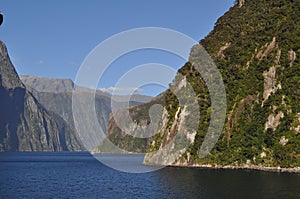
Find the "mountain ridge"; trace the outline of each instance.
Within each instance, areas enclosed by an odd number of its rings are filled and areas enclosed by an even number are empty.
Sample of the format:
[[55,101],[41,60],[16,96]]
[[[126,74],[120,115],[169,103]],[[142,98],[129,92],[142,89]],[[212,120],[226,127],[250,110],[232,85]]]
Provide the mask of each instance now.
[[[72,103],[72,99],[73,91],[79,92],[83,94],[79,97],[82,97],[82,101],[84,101],[84,93],[95,93],[95,108],[97,116],[98,121],[103,131],[106,132],[108,124],[109,118],[110,113],[115,109],[122,108],[130,106],[135,106],[150,101],[153,97],[136,94],[130,96],[126,95],[112,95],[108,93],[104,92],[100,90],[95,90],[78,86],[71,80],[67,79],[47,78],[28,75],[21,75],[20,77],[27,89],[31,91],[31,92],[46,109],[51,111],[57,114],[64,119],[69,126],[72,131],[77,132],[75,125],[73,116]],[[100,142],[98,148],[102,146]],[[94,151],[100,151],[95,149]]]
[[19,78],[14,67],[11,62],[5,44],[0,40],[0,94],[1,100],[0,107],[3,112],[0,116],[0,151],[71,151],[84,149],[77,137],[69,128],[62,118],[54,113],[45,109],[30,92],[26,88]]
[[[213,31],[200,42],[214,60],[222,76],[226,91],[227,105],[226,119],[222,133],[217,143],[207,156],[202,158],[198,156],[210,122],[211,103],[208,89],[200,74],[196,71],[191,61],[186,63],[179,71],[173,83],[175,90],[182,81],[188,81],[192,86],[197,96],[200,116],[198,131],[194,134],[182,134],[183,142],[174,139],[178,130],[185,122],[191,122],[181,116],[190,114],[179,103],[179,101],[169,88],[164,94],[165,101],[164,105],[165,109],[162,118],[162,124],[153,138],[151,144],[147,145],[147,154],[144,160],[144,164],[152,164],[180,166],[201,166],[224,168],[300,168],[300,135],[299,131],[300,121],[300,98],[299,71],[300,37],[300,26],[299,22],[300,2],[279,0],[271,1],[255,0],[257,1],[236,1],[236,5],[217,20]],[[135,118],[137,123],[142,123],[145,118],[150,122],[147,110],[142,109],[150,104],[147,104],[130,109],[133,115],[139,115],[139,118]],[[111,133],[121,131],[112,119],[109,126],[114,126]],[[185,149],[181,155],[174,153],[173,157],[169,154],[177,149]]]

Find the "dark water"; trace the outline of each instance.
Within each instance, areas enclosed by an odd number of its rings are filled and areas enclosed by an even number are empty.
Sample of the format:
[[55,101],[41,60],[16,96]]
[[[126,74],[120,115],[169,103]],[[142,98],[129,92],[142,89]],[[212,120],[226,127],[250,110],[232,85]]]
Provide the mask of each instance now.
[[[218,170],[183,168],[165,168],[155,172],[139,174],[126,173],[114,170],[101,164],[92,156],[86,153],[0,153],[0,198],[112,198],[217,198],[252,198],[281,198],[285,199],[294,198],[300,198],[300,174],[295,174],[240,170]],[[113,156],[121,165],[125,159]],[[141,156],[132,155],[128,158],[141,159]],[[112,155],[106,155],[106,158],[112,158]]]

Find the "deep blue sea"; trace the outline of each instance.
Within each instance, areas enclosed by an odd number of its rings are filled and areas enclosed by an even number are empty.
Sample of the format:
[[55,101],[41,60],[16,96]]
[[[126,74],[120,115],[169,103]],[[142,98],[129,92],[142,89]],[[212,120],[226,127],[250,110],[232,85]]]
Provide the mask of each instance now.
[[[258,171],[242,170],[219,170],[195,168],[177,168],[169,167],[161,169],[157,171],[145,173],[128,173],[115,170],[105,166],[88,153],[78,152],[64,152],[62,153],[0,153],[0,198],[93,198],[184,198],[193,198],[214,199],[212,198],[229,199],[233,198],[242,199],[253,199],[266,198],[275,199],[280,198],[284,199],[295,198],[300,198],[300,174],[284,173],[278,173]],[[129,155],[125,156],[115,155],[101,155],[101,158],[113,160],[116,165],[125,165],[125,167],[130,167],[129,160],[137,161],[143,159],[142,155]]]

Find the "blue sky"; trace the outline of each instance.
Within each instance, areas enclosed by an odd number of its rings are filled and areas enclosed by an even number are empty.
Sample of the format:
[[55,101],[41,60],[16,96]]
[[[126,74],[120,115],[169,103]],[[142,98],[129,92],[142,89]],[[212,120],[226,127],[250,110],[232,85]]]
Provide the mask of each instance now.
[[[181,32],[198,41],[207,35],[213,28],[215,22],[221,16],[234,4],[234,0],[189,0],[185,1],[157,0],[96,0],[53,0],[49,1],[29,0],[24,1],[10,0],[0,0],[0,9],[4,14],[4,21],[0,29],[0,39],[4,41],[8,48],[10,56],[19,74],[27,74],[45,77],[62,78],[69,78],[74,80],[77,72],[81,64],[89,53],[100,43],[111,36],[120,32],[135,28],[148,27],[159,27],[172,29]],[[178,57],[164,52],[152,50],[146,50],[144,51],[131,53],[118,59],[106,73],[107,75],[99,82],[99,87],[103,88],[114,87],[115,82],[127,71],[131,68],[137,65],[155,62],[165,64],[176,69],[180,68],[185,61]],[[158,86],[150,87],[145,86],[143,94],[155,95],[165,89]]]

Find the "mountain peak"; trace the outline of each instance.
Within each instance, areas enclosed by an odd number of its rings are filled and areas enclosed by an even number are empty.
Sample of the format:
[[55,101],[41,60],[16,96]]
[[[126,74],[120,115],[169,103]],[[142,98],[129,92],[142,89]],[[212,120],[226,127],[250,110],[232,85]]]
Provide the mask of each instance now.
[[79,140],[62,118],[52,112],[45,109],[22,83],[14,67],[11,62],[4,42],[0,41],[0,108],[1,112],[0,117],[0,151],[51,151],[74,150],[81,148]]
[[37,91],[42,92],[51,92],[55,93],[64,92],[72,92],[74,88],[74,84],[72,80],[71,79],[67,79],[49,78],[42,77],[27,75],[21,75],[20,77],[22,81],[25,85],[29,85],[29,86]]
[[0,84],[9,89],[12,89],[18,87],[24,88],[24,86],[19,77],[17,73],[10,60],[8,53],[7,48],[3,41],[0,40]]

